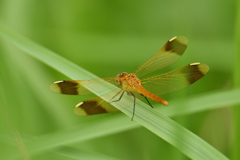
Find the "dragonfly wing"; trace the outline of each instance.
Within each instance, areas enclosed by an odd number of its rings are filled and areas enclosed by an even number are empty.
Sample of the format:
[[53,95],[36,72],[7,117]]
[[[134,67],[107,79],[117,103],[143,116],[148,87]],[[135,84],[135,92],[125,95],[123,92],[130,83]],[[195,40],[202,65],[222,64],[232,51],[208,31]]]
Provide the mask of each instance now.
[[187,46],[188,42],[187,38],[183,36],[176,36],[172,38],[156,53],[156,54],[147,60],[141,65],[139,66],[135,72],[135,74],[139,77],[143,76],[150,73],[158,70],[167,66],[171,64],[180,58],[184,52]]
[[[84,101],[79,103],[75,106],[74,111],[76,115],[84,116],[98,114],[113,112],[119,110],[112,105],[112,104],[116,99],[120,99],[118,98],[122,96],[120,96],[123,91],[119,88],[114,90],[109,93]],[[109,100],[107,101],[106,101],[102,98],[104,97]]]
[[[121,101],[121,97],[129,98],[132,100],[134,100],[134,98],[135,97],[139,99],[136,99],[135,104],[140,102],[139,97],[141,100],[142,98],[142,96],[141,95],[137,93],[132,93],[134,94],[127,93],[126,93],[122,95],[123,91],[124,93],[125,91],[118,89],[116,89],[109,93],[104,95],[87,100],[79,103],[75,106],[74,111],[76,115],[83,116],[98,114],[113,112],[117,111],[119,110],[112,105],[112,104],[117,103],[122,103]],[[126,105],[122,104],[120,110],[122,107],[122,109],[130,106],[134,106],[134,101],[133,102],[133,103],[129,105]],[[104,97],[102,96],[107,97],[108,101],[103,100],[102,97]],[[133,98],[133,94],[135,95],[134,96]]]
[[118,111],[118,109],[111,105],[111,103],[105,101],[99,97],[95,97],[95,98],[90,99],[79,103],[75,106],[74,111],[75,114],[81,116],[93,115],[98,114],[113,112]]
[[[50,85],[50,89],[51,91],[63,94],[78,95],[84,95],[91,94],[93,93],[86,88],[89,87],[93,87],[98,84],[106,82],[106,81],[115,85],[115,78],[113,77],[109,77],[111,78],[102,78],[90,80],[67,80],[57,81],[53,83]],[[105,90],[98,87],[99,88],[95,87],[97,88],[99,92],[103,92]],[[84,87],[85,85],[86,87]]]
[[158,75],[153,76],[142,80],[142,84],[146,90],[147,90],[153,93],[153,94],[160,95],[164,94],[181,89],[190,85],[198,80],[204,76],[209,70],[209,69],[208,65],[204,64],[196,63],[191,63],[191,64],[184,66],[166,73]]

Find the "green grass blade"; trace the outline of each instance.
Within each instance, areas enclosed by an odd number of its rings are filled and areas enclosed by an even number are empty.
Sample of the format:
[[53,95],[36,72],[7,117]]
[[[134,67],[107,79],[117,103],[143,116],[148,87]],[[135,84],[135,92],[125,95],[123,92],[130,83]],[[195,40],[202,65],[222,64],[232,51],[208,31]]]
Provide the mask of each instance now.
[[81,160],[97,160],[95,159],[100,160],[118,160],[118,159],[114,157],[110,157],[106,155],[104,155],[97,153],[93,153],[85,152],[81,150],[68,147],[63,147],[65,148],[61,148],[61,149],[56,151],[55,153],[62,156],[68,158],[66,159]]
[[[152,109],[147,105],[143,103],[139,103],[137,106],[137,112],[135,116],[134,120],[151,131],[177,148],[182,152],[192,159],[227,159],[226,157],[214,148],[198,137],[194,134],[178,124],[169,118],[161,114],[156,110]],[[0,35],[6,38],[12,42],[21,49],[32,56],[50,66],[56,69],[66,75],[74,79],[87,78],[94,78],[96,77],[74,64],[48,50],[21,36],[7,29],[0,25]],[[128,106],[133,103],[131,100],[125,98],[119,103],[112,104],[117,108],[121,108],[121,105]],[[129,107],[121,110],[123,112],[130,117],[132,116],[132,109]],[[84,129],[81,134],[86,137],[91,133]],[[38,148],[32,147],[34,148],[28,148],[30,152]],[[105,86],[99,85],[99,87],[107,87]],[[110,123],[115,123],[112,119]],[[94,92],[97,92],[93,89],[90,89]],[[106,130],[107,122],[106,122],[105,127]],[[113,128],[108,128],[109,131]],[[92,128],[88,127],[90,131]],[[127,123],[129,123],[130,119]]]
[[[25,145],[29,148],[29,152],[32,154],[36,154],[55,148],[59,146],[67,145],[71,143],[84,141],[96,138],[107,135],[121,132],[141,126],[137,123],[129,123],[129,119],[128,119],[122,114],[111,116],[110,114],[111,121],[109,121],[109,117],[105,117],[97,121],[81,124],[73,128],[68,129],[41,136],[34,140],[32,140]],[[165,108],[156,106],[154,109],[167,116],[173,116],[190,114],[211,109],[215,109],[227,106],[228,105],[240,104],[239,94],[240,96],[240,88],[235,90],[230,90],[219,92],[210,93],[206,95],[200,96],[195,96],[189,97],[189,100],[187,104],[180,100],[172,101],[173,105]],[[102,129],[101,131],[95,132],[100,126]],[[1,137],[6,137],[5,135],[1,135]],[[84,127],[90,125],[92,127]],[[110,129],[109,126],[113,126]],[[87,128],[83,130],[82,128]],[[88,134],[85,133],[88,132]]]
[[0,34],[1,36],[6,38],[9,40],[22,50],[24,51],[35,58],[44,63],[59,71],[65,75],[73,79],[86,79],[90,77],[92,78],[96,77],[92,74],[72,63],[62,57],[47,49],[33,42],[27,38],[19,35],[6,28],[0,24]]

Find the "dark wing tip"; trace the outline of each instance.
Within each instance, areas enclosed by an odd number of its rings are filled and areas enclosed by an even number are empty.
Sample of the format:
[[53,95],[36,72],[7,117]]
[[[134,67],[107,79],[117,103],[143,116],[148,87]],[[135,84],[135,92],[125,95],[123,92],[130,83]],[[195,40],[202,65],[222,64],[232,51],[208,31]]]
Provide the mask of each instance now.
[[77,115],[81,116],[85,116],[89,115],[85,110],[85,109],[81,107],[84,103],[85,102],[81,102],[77,104],[74,109],[74,113]]
[[83,116],[92,115],[105,113],[109,113],[108,112],[99,102],[94,100],[95,99],[89,99],[91,100],[87,100],[83,102],[78,103],[75,107],[74,109],[74,113],[77,115]]
[[200,72],[204,75],[209,71],[209,66],[206,64],[198,62],[194,62],[196,63],[191,63],[190,66],[196,66]]
[[206,75],[206,74],[209,70],[209,66],[203,63],[197,62],[189,64],[191,67],[192,73],[193,71],[193,76],[192,76],[188,78],[188,82],[191,84],[200,79],[204,76]]
[[63,81],[56,81],[52,83],[49,87],[50,90],[54,92],[61,93],[61,90],[58,84],[65,82]]
[[62,81],[57,81],[51,84],[49,88],[50,88],[51,91],[64,94],[77,95],[78,95],[79,83],[78,81],[74,80],[60,80]]
[[187,47],[188,43],[188,39],[186,37],[182,36],[176,36],[174,37],[169,40],[168,41],[166,44],[164,49],[168,52],[172,52],[180,56],[183,54]]
[[172,38],[168,41],[170,41],[172,39],[176,40],[186,46],[188,45],[188,39],[184,36],[176,36]]

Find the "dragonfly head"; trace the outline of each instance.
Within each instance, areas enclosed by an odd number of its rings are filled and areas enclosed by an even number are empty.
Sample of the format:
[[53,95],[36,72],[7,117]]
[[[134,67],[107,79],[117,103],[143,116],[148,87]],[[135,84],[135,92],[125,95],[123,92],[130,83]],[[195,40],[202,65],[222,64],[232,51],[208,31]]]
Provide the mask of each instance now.
[[115,77],[116,84],[118,85],[122,85],[123,79],[127,74],[128,76],[128,73],[124,72],[123,72],[119,74]]

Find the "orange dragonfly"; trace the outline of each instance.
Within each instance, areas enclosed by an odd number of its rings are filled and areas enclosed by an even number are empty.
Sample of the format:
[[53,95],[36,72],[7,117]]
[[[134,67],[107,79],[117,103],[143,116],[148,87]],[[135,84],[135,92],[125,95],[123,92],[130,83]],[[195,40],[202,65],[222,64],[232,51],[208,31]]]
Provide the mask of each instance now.
[[[110,92],[113,96],[109,101],[104,101],[100,96],[78,103],[75,107],[74,112],[78,115],[84,116],[89,115],[99,114],[113,112],[118,110],[110,104],[113,102],[120,101],[126,91],[127,95],[133,97],[134,102],[133,105],[133,110],[132,121],[134,116],[135,111],[136,97],[144,97],[147,101],[149,105],[153,108],[147,98],[149,98],[164,105],[168,105],[168,102],[159,96],[164,94],[184,88],[195,82],[204,76],[209,70],[208,65],[199,62],[190,64],[176,69],[166,73],[152,75],[148,77],[146,75],[153,72],[157,71],[171,64],[180,58],[184,52],[187,46],[188,42],[187,38],[183,36],[176,36],[167,41],[167,42],[155,55],[151,57],[138,67],[135,72],[129,74],[125,72],[119,74],[115,77],[102,78],[90,80],[70,80],[56,81],[50,85],[50,90],[57,93],[73,95],[85,95],[93,93],[86,88],[91,87],[100,83],[107,82],[111,83],[120,88],[114,90]],[[103,92],[105,91],[100,89],[99,92]]]

